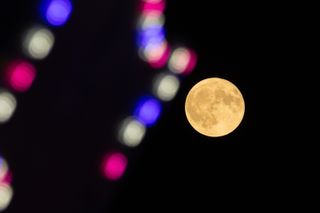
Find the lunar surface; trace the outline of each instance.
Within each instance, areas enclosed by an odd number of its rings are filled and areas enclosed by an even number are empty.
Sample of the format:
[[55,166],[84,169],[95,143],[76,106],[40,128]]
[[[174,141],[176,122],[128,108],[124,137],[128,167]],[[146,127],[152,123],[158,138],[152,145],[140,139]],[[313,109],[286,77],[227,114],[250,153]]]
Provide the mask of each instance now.
[[241,93],[237,87],[229,81],[219,78],[209,78],[201,81],[194,86],[188,93],[185,104],[185,111],[188,121],[195,130],[204,135],[211,137],[218,137],[227,135],[236,129],[242,121],[245,110],[245,105],[243,97]]

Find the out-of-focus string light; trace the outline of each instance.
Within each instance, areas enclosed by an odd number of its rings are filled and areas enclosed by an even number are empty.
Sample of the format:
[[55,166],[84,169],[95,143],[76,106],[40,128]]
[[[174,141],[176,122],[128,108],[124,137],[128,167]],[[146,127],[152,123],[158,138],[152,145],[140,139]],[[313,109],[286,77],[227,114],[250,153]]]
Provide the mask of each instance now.
[[34,66],[30,63],[26,61],[22,60],[16,60],[10,63],[5,71],[5,79],[11,88],[18,92],[26,92],[31,87],[34,80],[36,76],[36,70]]
[[13,195],[13,190],[11,186],[9,184],[3,183],[0,182],[0,212],[6,209],[9,205],[12,199]]
[[128,118],[126,118],[121,125],[118,137],[120,142],[125,145],[131,147],[135,147],[139,145],[144,137],[144,136],[146,132],[146,126],[137,120],[131,117]]
[[147,97],[143,97],[139,100],[134,112],[134,114],[135,118],[143,124],[147,126],[151,126],[155,124],[159,117],[161,112],[161,104],[157,99],[150,96],[145,96]]
[[0,156],[0,212],[6,209],[10,203],[12,199],[13,194],[13,190],[10,184],[11,184],[11,175],[9,169],[9,167],[5,159]]
[[138,31],[137,42],[139,49],[139,54],[140,58],[147,62],[151,67],[156,68],[161,68],[165,66],[168,60],[170,53],[170,48],[166,39],[164,26],[164,22],[165,18],[163,12],[165,8],[165,1],[161,0],[145,0],[141,2],[140,11],[141,9],[141,15],[138,22],[137,31]]
[[165,22],[165,18],[162,12],[153,11],[148,13],[143,13],[139,18],[138,23],[138,27],[142,30],[147,29],[153,27],[158,27],[163,28]]
[[168,63],[169,70],[173,72],[173,73],[185,75],[190,74],[196,65],[197,59],[195,52],[187,48],[183,47],[178,47],[180,48],[177,48],[173,51]]
[[23,43],[23,48],[26,55],[33,59],[38,59],[36,60],[44,59],[50,52],[53,46],[54,42],[54,36],[52,32],[48,29],[43,27],[39,27],[37,26],[30,29],[29,29],[24,38]]
[[167,3],[163,0],[142,0],[140,7],[143,12],[152,12],[154,11],[163,12],[165,8],[166,4]]
[[155,78],[153,85],[153,92],[156,97],[163,101],[170,101],[174,98],[178,91],[180,86],[180,82],[178,78],[176,76],[169,74],[164,74],[162,73],[158,75]]
[[102,170],[103,174],[108,180],[115,181],[120,179],[124,174],[126,170],[128,162],[127,158],[123,153],[119,152],[113,152],[106,154],[102,162]]
[[0,156],[0,182],[4,182],[9,172],[8,164],[7,163],[5,159]]
[[69,18],[73,8],[72,4],[70,0],[46,0],[43,5],[41,9],[42,9],[42,13],[48,23],[53,26],[61,26],[65,24]]
[[15,99],[14,95],[9,92],[4,90],[0,90],[0,123],[4,123],[8,121],[12,116],[16,108],[17,104],[16,97]]

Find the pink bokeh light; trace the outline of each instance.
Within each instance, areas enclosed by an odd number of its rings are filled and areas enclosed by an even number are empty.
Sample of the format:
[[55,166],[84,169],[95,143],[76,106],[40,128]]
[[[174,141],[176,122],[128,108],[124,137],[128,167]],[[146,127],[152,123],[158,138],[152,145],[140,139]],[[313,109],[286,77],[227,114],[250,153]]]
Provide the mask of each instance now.
[[189,50],[190,56],[189,62],[182,74],[185,75],[189,75],[194,69],[197,63],[197,53],[196,55],[195,51],[191,50]]
[[3,183],[7,184],[11,184],[12,180],[12,175],[10,171],[8,171],[3,178],[4,179],[0,179],[0,182]]
[[128,162],[127,157],[123,154],[119,152],[115,152],[113,153],[109,153],[105,156],[103,161],[102,164],[102,170],[103,174],[108,180],[115,181],[120,179],[124,174],[126,170]]
[[26,61],[21,60],[17,60],[10,63],[6,71],[6,75],[5,78],[7,83],[12,89],[18,92],[25,92],[30,89],[34,80],[36,76],[36,70],[34,66],[28,62]]
[[147,1],[142,1],[142,3],[140,7],[140,10],[144,13],[153,12],[158,11],[156,12],[160,12],[162,13],[165,9],[166,5],[164,0],[161,0],[157,2]]
[[[170,47],[166,46],[165,49],[159,58],[152,59],[148,61],[148,62],[152,68],[158,69],[162,68],[167,64],[170,54]],[[156,49],[153,51],[157,51]]]

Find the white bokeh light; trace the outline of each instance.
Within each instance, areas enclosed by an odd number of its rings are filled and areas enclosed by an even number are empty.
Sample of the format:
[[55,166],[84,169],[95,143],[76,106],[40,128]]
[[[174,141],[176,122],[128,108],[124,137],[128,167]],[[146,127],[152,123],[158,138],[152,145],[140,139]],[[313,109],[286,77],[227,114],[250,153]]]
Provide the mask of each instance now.
[[129,117],[130,118],[125,119],[121,126],[120,125],[119,135],[119,139],[121,143],[127,146],[131,147],[135,147],[139,145],[142,141],[146,132],[146,127],[141,123],[140,122],[133,118]]
[[0,90],[0,123],[4,123],[8,121],[12,116],[16,108],[17,102],[15,97],[10,93],[6,91]]
[[189,64],[191,59],[191,54],[189,50],[185,48],[181,47],[175,49],[172,54],[169,60],[168,65],[169,69],[173,72],[179,74],[183,73],[185,71]]
[[40,60],[46,58],[50,52],[54,44],[54,36],[53,34],[50,30],[43,27],[34,27],[30,29],[29,29],[25,36],[23,43],[23,46],[25,54],[31,58]]
[[147,29],[150,27],[163,27],[165,23],[165,18],[163,14],[163,13],[155,11],[151,11],[153,12],[150,12],[141,16],[138,22],[138,27],[141,29]]
[[0,212],[6,209],[10,203],[12,199],[13,195],[13,191],[10,185],[3,183],[0,182]]
[[157,76],[156,77],[153,86],[153,92],[156,97],[163,101],[171,101],[176,95],[178,91],[180,86],[180,82],[178,78],[176,76],[168,74],[161,74]]

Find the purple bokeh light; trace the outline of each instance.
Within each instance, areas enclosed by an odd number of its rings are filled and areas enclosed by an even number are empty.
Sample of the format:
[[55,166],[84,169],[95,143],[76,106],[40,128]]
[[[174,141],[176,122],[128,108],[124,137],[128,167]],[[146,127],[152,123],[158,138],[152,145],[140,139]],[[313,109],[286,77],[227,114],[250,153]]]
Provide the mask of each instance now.
[[50,0],[45,8],[45,17],[49,24],[50,24],[54,26],[60,26],[65,24],[67,20],[68,20],[73,8],[70,0]]
[[159,117],[161,112],[161,103],[156,99],[152,97],[143,97],[138,103],[134,113],[135,117],[142,123],[147,126],[151,126],[151,125],[155,124]]

